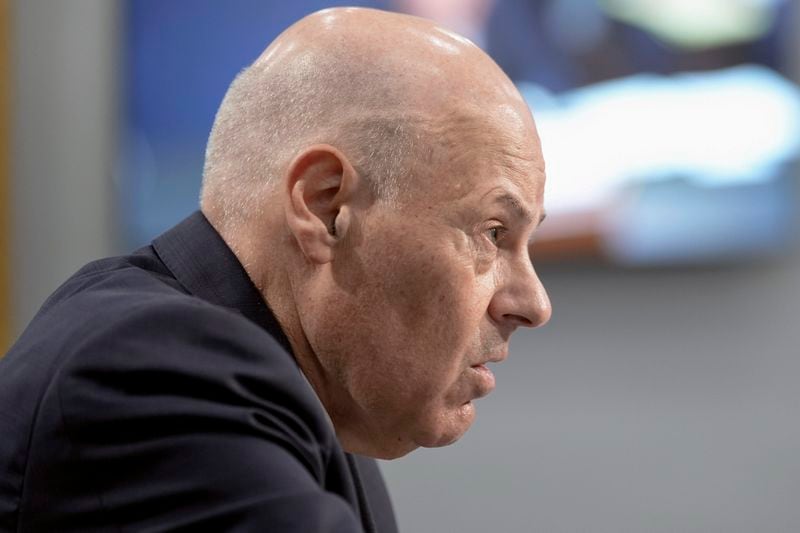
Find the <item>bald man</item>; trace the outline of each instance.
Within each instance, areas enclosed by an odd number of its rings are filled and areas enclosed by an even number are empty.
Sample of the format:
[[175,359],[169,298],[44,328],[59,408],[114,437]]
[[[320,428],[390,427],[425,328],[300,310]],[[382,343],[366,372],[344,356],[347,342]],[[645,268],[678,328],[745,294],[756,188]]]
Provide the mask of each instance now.
[[395,459],[419,447],[443,446],[460,438],[475,418],[475,400],[491,392],[495,379],[486,364],[507,358],[509,337],[519,327],[538,327],[550,318],[550,304],[530,262],[529,242],[543,216],[544,164],[533,118],[514,86],[493,62],[469,41],[423,19],[362,9],[334,9],[312,14],[289,28],[233,82],[217,114],[208,144],[199,211],[131,256],[101,260],[85,266],[51,296],[0,365],[0,527],[8,531],[196,530],[201,531],[396,531],[390,503],[373,458]]

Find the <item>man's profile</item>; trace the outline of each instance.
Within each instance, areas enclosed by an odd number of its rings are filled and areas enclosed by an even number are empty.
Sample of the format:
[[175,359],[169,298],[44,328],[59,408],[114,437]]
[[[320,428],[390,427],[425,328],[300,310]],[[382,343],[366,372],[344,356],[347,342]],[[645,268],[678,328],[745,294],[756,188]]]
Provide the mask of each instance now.
[[366,9],[342,8],[317,12],[291,26],[233,81],[218,111],[206,150],[200,210],[143,248],[127,256],[96,261],[81,269],[50,297],[0,365],[0,530],[17,531],[193,530],[206,531],[396,531],[391,506],[373,458],[395,459],[419,447],[444,446],[460,438],[475,419],[474,401],[492,391],[495,379],[486,364],[507,358],[509,337],[519,327],[537,327],[550,319],[550,303],[530,261],[529,242],[543,216],[544,163],[533,119],[525,102],[496,64],[471,42],[424,19]]

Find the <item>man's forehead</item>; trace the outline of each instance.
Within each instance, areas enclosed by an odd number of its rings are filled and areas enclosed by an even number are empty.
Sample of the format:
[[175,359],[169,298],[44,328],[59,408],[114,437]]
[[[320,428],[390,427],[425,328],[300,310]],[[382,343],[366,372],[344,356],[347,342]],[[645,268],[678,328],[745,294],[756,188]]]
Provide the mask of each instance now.
[[[494,188],[505,184],[508,192],[501,201],[509,208],[525,218],[538,219],[544,188],[544,164],[538,134],[527,110],[513,110],[511,105],[493,106],[481,109],[469,104],[446,110],[429,123],[424,135],[429,140],[427,156],[416,160],[416,165],[425,165],[416,173],[417,185],[411,188],[421,195],[423,203],[457,201],[467,198],[477,191],[479,198]],[[502,108],[502,114],[493,112]]]
[[526,224],[534,223],[534,216],[531,209],[524,205],[523,201],[515,194],[508,191],[501,191],[494,194],[493,197],[492,202],[502,206],[513,214],[517,218]]
[[481,136],[462,137],[462,142],[457,142],[441,147],[450,154],[439,157],[436,166],[443,170],[445,175],[440,174],[439,179],[456,181],[458,189],[464,185],[474,188],[498,180],[508,180],[521,190],[523,198],[531,203],[535,202],[537,197],[541,196],[544,182],[544,164],[537,138],[519,139],[510,139],[502,133],[494,136],[486,134]]
[[503,208],[516,218],[525,223],[540,223],[544,216],[542,202],[542,188],[532,185],[524,188],[517,185],[516,180],[500,179],[497,185],[490,188],[482,195],[481,200]]
[[509,150],[488,150],[484,147],[463,156],[457,161],[451,160],[452,165],[444,165],[439,172],[434,172],[427,178],[432,182],[418,190],[423,198],[437,202],[470,202],[493,203],[507,209],[516,217],[531,222],[537,222],[542,210],[545,178],[543,165],[540,153],[520,157],[519,152]]

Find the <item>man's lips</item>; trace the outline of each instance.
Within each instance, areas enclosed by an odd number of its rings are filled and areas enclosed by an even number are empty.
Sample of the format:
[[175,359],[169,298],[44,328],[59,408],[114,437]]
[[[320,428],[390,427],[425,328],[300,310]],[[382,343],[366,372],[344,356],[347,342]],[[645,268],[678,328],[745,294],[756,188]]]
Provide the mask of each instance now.
[[479,364],[469,367],[476,379],[476,383],[475,398],[483,397],[489,394],[495,387],[495,377],[491,370],[484,364]]
[[479,362],[470,366],[468,370],[470,374],[474,377],[476,385],[475,394],[475,398],[480,398],[489,394],[495,387],[495,377],[492,371],[486,365],[488,363],[503,362],[507,357],[507,350],[499,350],[487,356],[486,356]]

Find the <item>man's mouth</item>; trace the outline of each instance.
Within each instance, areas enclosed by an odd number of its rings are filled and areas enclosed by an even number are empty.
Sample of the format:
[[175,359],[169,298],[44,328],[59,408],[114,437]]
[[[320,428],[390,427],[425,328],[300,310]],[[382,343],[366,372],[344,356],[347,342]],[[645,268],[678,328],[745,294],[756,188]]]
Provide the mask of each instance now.
[[472,365],[470,368],[477,382],[476,391],[476,398],[484,397],[490,393],[495,387],[495,377],[493,373],[485,364],[481,363],[482,364]]

